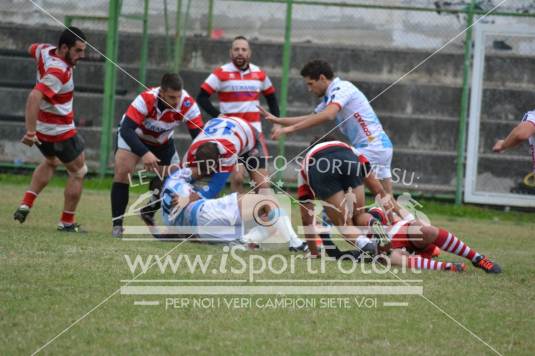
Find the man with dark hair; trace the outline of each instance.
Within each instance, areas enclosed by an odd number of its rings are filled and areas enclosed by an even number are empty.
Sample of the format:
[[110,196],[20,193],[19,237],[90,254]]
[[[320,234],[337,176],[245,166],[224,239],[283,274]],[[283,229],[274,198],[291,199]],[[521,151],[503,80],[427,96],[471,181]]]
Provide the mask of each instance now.
[[[275,116],[279,116],[279,108],[274,88],[267,74],[257,66],[250,62],[252,52],[248,40],[243,36],[236,36],[232,42],[230,53],[231,62],[215,69],[201,86],[197,99],[200,106],[213,118],[223,115],[241,118],[249,123],[260,133],[259,137],[264,157],[269,157],[264,135],[262,133],[261,118],[258,107],[260,94],[264,94],[270,111]],[[242,165],[237,165],[231,177],[231,186],[234,191],[243,191],[244,170]],[[210,96],[217,92],[219,101],[219,110],[214,107],[210,101]]]
[[210,182],[203,194],[205,198],[215,198],[223,188],[238,163],[243,164],[255,186],[255,190],[266,189],[270,186],[266,167],[268,158],[263,155],[258,131],[254,127],[244,120],[236,117],[220,117],[209,120],[206,124],[202,133],[195,138],[185,154],[184,161],[184,166],[195,167],[202,167],[209,171]]
[[334,75],[332,68],[328,63],[322,60],[313,60],[303,67],[301,73],[310,92],[322,99],[313,114],[296,117],[279,118],[261,108],[262,114],[271,122],[285,126],[274,131],[271,138],[276,139],[281,135],[294,133],[332,120],[336,120],[337,125],[353,147],[359,149],[368,159],[372,165],[375,175],[379,180],[388,194],[392,194],[391,165],[393,147],[378,118],[365,95],[349,81],[344,81]]
[[35,168],[29,189],[25,193],[21,203],[13,218],[23,224],[38,194],[46,187],[59,164],[63,163],[69,175],[65,188],[64,208],[58,226],[58,230],[66,232],[80,232],[79,225],[75,221],[75,211],[81,196],[84,176],[87,172],[84,153],[84,142],[77,133],[74,122],[73,101],[74,84],[73,77],[73,69],[79,60],[85,56],[86,43],[85,36],[81,30],[75,27],[69,27],[61,34],[57,48],[49,44],[39,43],[32,44],[28,49],[28,53],[35,59],[37,67],[37,83],[29,95],[26,105],[25,119],[26,133],[22,139],[22,143],[31,147],[35,143],[45,159]]
[[121,121],[117,135],[117,144],[115,156],[114,179],[111,192],[112,218],[113,224],[112,236],[121,238],[123,231],[123,217],[128,203],[129,193],[129,177],[133,173],[138,162],[142,161],[146,170],[159,173],[151,182],[150,188],[154,193],[153,202],[143,209],[140,215],[147,225],[154,225],[153,219],[155,211],[159,209],[159,193],[162,183],[159,177],[165,175],[163,168],[170,165],[178,165],[180,161],[174,145],[173,136],[174,130],[181,122],[185,122],[192,138],[196,137],[202,129],[203,123],[200,111],[195,101],[182,87],[182,80],[178,74],[172,73],[163,74],[160,87],[150,88],[138,95],[128,108]]

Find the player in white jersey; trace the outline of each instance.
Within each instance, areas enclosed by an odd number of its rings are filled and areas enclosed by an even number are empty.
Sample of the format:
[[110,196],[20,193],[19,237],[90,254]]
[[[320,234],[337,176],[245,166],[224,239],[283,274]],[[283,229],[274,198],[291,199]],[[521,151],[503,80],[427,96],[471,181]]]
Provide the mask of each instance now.
[[345,81],[335,76],[330,66],[327,62],[320,60],[315,60],[306,64],[300,72],[311,92],[323,100],[317,107],[314,114],[297,117],[278,118],[262,109],[260,110],[268,120],[286,126],[274,131],[272,138],[277,139],[280,135],[294,133],[332,120],[336,121],[338,127],[352,145],[364,154],[372,165],[375,175],[380,181],[387,193],[392,194],[391,164],[393,147],[378,118],[365,95],[349,81]]
[[199,162],[209,162],[211,170],[211,188],[203,193],[206,198],[213,198],[217,196],[233,171],[238,163],[242,163],[255,184],[255,190],[269,188],[267,168],[267,155],[259,139],[259,132],[249,123],[242,119],[234,117],[217,117],[206,122],[204,129],[193,141],[185,155],[184,162],[185,166],[193,167]]
[[522,142],[528,140],[530,147],[530,152],[532,159],[532,170],[535,174],[535,109],[534,111],[530,111],[525,114],[522,120],[509,134],[505,139],[501,139],[496,142],[493,148],[494,152],[500,153],[507,149],[513,148],[517,146]]
[[[177,170],[166,180],[162,194],[162,211],[164,224],[177,229],[191,227],[195,228],[195,235],[204,241],[230,243],[234,242],[243,243],[261,243],[277,232],[288,242],[291,251],[307,251],[307,245],[298,238],[291,224],[287,224],[285,220],[286,215],[272,194],[245,194],[235,193],[216,199],[205,199],[196,192],[192,182],[206,174],[205,167],[193,168],[195,169],[184,168]],[[245,233],[244,225],[249,222],[256,222],[255,226]],[[183,237],[189,237],[188,233],[179,235]]]

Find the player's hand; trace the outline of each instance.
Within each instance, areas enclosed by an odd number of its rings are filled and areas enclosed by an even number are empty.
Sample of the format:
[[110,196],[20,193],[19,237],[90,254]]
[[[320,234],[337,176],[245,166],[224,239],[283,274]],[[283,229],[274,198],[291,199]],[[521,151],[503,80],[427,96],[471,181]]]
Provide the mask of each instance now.
[[498,140],[493,147],[493,151],[497,153],[499,153],[503,152],[505,148],[503,147],[504,141],[505,140]]
[[202,197],[196,192],[194,191],[190,193],[189,198],[189,202],[191,203],[198,200],[202,199]]
[[30,147],[34,144],[40,145],[41,143],[36,136],[36,134],[35,132],[31,132],[27,131],[21,140],[22,143]]
[[277,124],[284,125],[284,118],[280,118],[270,113],[262,107],[258,105],[257,104],[257,108],[259,109],[261,115],[263,116],[269,121],[274,124]]
[[160,160],[151,152],[150,151],[143,155],[142,157],[142,161],[146,170],[148,171],[152,171],[157,172],[158,170]]
[[271,139],[276,140],[277,140],[283,135],[285,135],[292,132],[291,128],[293,127],[289,126],[288,127],[284,127],[274,128],[273,129],[271,133]]

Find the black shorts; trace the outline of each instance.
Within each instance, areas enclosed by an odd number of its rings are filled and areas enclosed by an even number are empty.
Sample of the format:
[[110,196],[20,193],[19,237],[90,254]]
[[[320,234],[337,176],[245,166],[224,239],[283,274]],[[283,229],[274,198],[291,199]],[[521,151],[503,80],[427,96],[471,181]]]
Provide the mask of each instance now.
[[151,152],[160,160],[159,165],[166,166],[171,165],[173,158],[177,153],[174,143],[173,139],[171,139],[165,144],[160,146],[146,145],[150,152]]
[[315,154],[312,158],[308,168],[308,176],[309,184],[317,199],[324,200],[341,191],[345,192],[351,187],[352,189],[362,185],[362,180],[361,173],[362,168],[357,157],[352,150],[341,147],[332,147]]
[[[171,165],[173,161],[173,157],[178,154],[175,147],[172,137],[168,142],[162,145],[158,145],[144,144],[150,152],[151,152],[160,160],[159,165],[166,166]],[[119,138],[120,132],[118,130],[115,136],[114,145],[115,146],[114,153],[116,153],[119,146]],[[133,153],[128,145],[123,138],[120,138],[125,146],[122,146],[119,148],[127,150]]]
[[256,143],[254,148],[239,157],[239,162],[244,164],[247,171],[254,171],[260,169],[265,169],[267,166],[267,161],[269,157],[265,138],[263,134],[253,128],[255,135]]
[[76,134],[76,135],[66,140],[57,142],[43,142],[37,145],[38,148],[45,157],[56,157],[63,163],[68,163],[74,160],[84,151],[85,145],[84,141],[80,135]]

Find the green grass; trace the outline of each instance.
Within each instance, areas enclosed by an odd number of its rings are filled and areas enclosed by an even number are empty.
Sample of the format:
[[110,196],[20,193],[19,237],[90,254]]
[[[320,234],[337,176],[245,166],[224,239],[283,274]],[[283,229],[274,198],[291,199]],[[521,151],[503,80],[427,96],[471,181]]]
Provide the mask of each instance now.
[[[444,355],[449,354],[491,354],[491,350],[421,296],[370,296],[377,300],[377,308],[323,309],[318,307],[309,309],[215,308],[166,309],[162,306],[134,306],[134,300],[166,300],[163,296],[128,296],[118,293],[42,350],[47,354],[184,354],[194,352],[204,354],[286,354],[290,353],[375,354],[391,353]],[[125,284],[119,281],[133,277],[125,261],[125,255],[163,255],[176,246],[174,242],[125,242],[110,238],[109,192],[104,189],[85,189],[77,219],[91,232],[85,236],[64,234],[54,231],[62,203],[61,179],[56,181],[42,193],[26,223],[22,226],[10,219],[29,178],[21,176],[14,179],[1,175],[3,197],[0,208],[0,354],[31,354]],[[501,263],[504,274],[493,276],[471,268],[463,274],[433,272],[399,275],[402,279],[422,279],[425,297],[502,354],[535,354],[534,322],[535,266],[533,262],[535,225],[529,214],[517,212],[508,213],[469,207],[462,214],[436,203],[425,202],[424,206],[433,223],[451,230],[470,245]],[[170,253],[174,257],[182,254],[207,256],[214,253],[219,259],[222,247],[185,243]],[[371,279],[394,278],[389,275],[367,275],[358,270],[352,275],[340,275],[334,262],[327,262],[327,272],[313,279]],[[139,279],[199,279],[205,276],[180,269],[175,275],[169,272],[163,276],[154,267]],[[302,261],[292,275],[264,274],[261,278],[310,278]],[[408,302],[408,307],[383,307],[383,301]],[[274,253],[290,255],[284,247],[259,253],[267,257]],[[237,277],[228,273],[210,278],[233,279]],[[130,224],[140,224],[133,216],[126,221]],[[448,260],[460,260],[449,256]],[[313,260],[316,267],[321,263]]]

